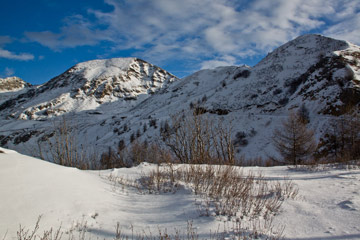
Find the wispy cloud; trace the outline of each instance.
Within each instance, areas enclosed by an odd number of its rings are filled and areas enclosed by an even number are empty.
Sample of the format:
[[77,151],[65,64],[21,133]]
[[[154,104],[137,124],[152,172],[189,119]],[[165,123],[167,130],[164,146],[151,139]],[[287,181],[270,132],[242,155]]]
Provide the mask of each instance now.
[[27,38],[55,50],[87,45],[96,45],[103,41],[108,41],[112,51],[131,49],[137,56],[152,60],[166,61],[172,58],[198,60],[199,68],[239,62],[243,58],[264,54],[283,43],[305,32],[313,31],[337,37],[341,36],[355,42],[359,40],[360,18],[359,14],[360,2],[352,0],[272,0],[239,1],[223,0],[155,0],[151,1],[143,0],[104,0],[114,8],[109,12],[93,9],[88,10],[89,16],[82,16],[78,15],[66,18],[64,25],[58,32],[25,32]]
[[6,67],[5,68],[4,70],[0,72],[0,78],[4,78],[14,76],[15,72],[16,71],[12,68]]
[[8,36],[0,36],[0,47],[3,47],[5,44],[10,43],[12,42],[11,38]]
[[35,59],[33,58],[35,57],[31,54],[27,53],[20,53],[18,54],[4,49],[4,46],[9,43],[13,42],[13,40],[8,36],[0,36],[0,58],[4,58],[14,60],[26,61]]
[[25,32],[25,36],[29,39],[57,51],[66,48],[72,48],[80,46],[84,46],[88,45],[92,46],[97,44],[103,40],[110,40],[103,34],[101,30],[96,29],[96,24],[91,22],[87,19],[80,15],[74,15],[64,19],[64,26],[60,29],[58,33],[54,33],[49,31],[35,32]]
[[34,58],[35,57],[31,54],[27,53],[23,53],[17,54],[4,49],[1,49],[0,47],[0,58],[4,58],[13,60],[17,60],[24,61],[33,60]]
[[7,77],[13,76],[15,72],[15,70],[11,68],[6,67],[4,71],[4,75]]
[[334,24],[330,26],[323,33],[327,35],[335,38],[347,40],[359,45],[360,45],[360,1],[346,1],[346,4],[338,3],[337,10],[336,14],[333,14]]

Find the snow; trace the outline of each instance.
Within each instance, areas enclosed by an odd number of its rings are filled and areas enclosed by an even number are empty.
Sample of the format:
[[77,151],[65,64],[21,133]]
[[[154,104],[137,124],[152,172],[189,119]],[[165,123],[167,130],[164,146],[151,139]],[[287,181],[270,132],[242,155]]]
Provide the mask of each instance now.
[[85,78],[91,80],[100,78],[105,78],[111,76],[115,76],[123,74],[129,67],[130,64],[136,60],[135,58],[111,58],[113,59],[99,60],[94,60],[81,63],[75,65],[75,73],[84,72],[83,74]]
[[285,234],[288,238],[293,239],[360,239],[360,170],[351,170],[335,169],[311,172],[305,171],[285,171],[277,172],[276,168],[263,169],[263,173],[270,178],[278,177],[287,172],[289,178],[293,180],[299,186],[299,196],[294,200],[286,201],[280,214],[275,218],[275,222],[286,225]]
[[[0,190],[1,194],[0,207],[0,238],[6,235],[6,239],[16,239],[16,232],[19,228],[19,223],[27,229],[33,227],[39,215],[41,215],[40,226],[41,230],[60,227],[67,234],[72,231],[76,231],[87,225],[87,237],[93,239],[109,239],[114,238],[116,222],[119,222],[123,233],[129,236],[133,233],[150,232],[157,234],[158,228],[172,232],[176,229],[186,233],[188,221],[192,221],[193,226],[201,238],[209,238],[209,233],[218,229],[223,232],[224,226],[231,226],[226,220],[214,217],[200,217],[196,205],[196,197],[189,188],[181,187],[176,193],[150,194],[140,194],[137,190],[127,186],[121,187],[109,181],[108,176],[118,176],[135,179],[156,166],[144,163],[136,167],[98,171],[84,171],[61,166],[23,155],[11,150],[0,148],[5,153],[0,153]],[[299,195],[293,200],[286,200],[274,220],[275,226],[284,226],[285,239],[360,239],[360,170],[335,169],[330,167],[316,171],[290,169],[286,167],[249,167],[244,169],[245,172],[261,173],[269,180],[280,180],[286,177],[293,180],[299,189]]]
[[[290,110],[296,111],[301,105],[306,105],[310,114],[310,128],[315,131],[318,140],[325,131],[329,121],[337,117],[329,114],[329,108],[343,105],[340,97],[344,89],[338,84],[338,80],[345,79],[349,71],[354,73],[354,79],[360,79],[360,66],[359,61],[352,63],[354,56],[360,56],[360,48],[350,43],[313,34],[308,34],[297,38],[279,47],[253,67],[243,66],[231,66],[202,70],[180,80],[163,70],[136,58],[119,58],[90,61],[78,64],[63,74],[43,85],[38,89],[49,88],[33,97],[18,99],[16,105],[6,108],[0,112],[1,125],[0,129],[1,135],[8,137],[4,146],[28,154],[33,154],[27,149],[36,149],[38,140],[55,130],[47,127],[59,116],[64,116],[76,124],[72,128],[81,129],[78,133],[78,139],[85,139],[88,147],[97,146],[99,153],[106,151],[109,146],[114,146],[123,139],[128,144],[131,135],[142,129],[145,123],[148,127],[146,132],[141,131],[139,142],[153,142],[159,139],[159,130],[149,126],[150,119],[156,120],[159,126],[161,122],[167,121],[171,122],[171,117],[184,113],[191,113],[190,105],[198,105],[210,111],[218,109],[229,110],[229,114],[219,116],[213,113],[206,113],[207,117],[232,125],[234,136],[239,132],[245,132],[248,145],[236,147],[237,157],[244,156],[249,159],[260,157],[265,158],[276,155],[271,140],[274,131],[288,115]],[[333,57],[341,54],[350,62],[343,68],[331,69],[332,77],[331,81],[321,72],[329,72],[329,65],[321,67],[316,65],[322,57]],[[23,133],[17,130],[26,128],[29,120],[35,120],[33,130],[39,130],[37,135],[32,136],[30,140],[16,145],[13,140]],[[291,82],[298,79],[315,66],[315,71],[309,71],[305,81],[300,83],[293,93],[289,92]],[[344,86],[359,91],[360,81],[350,80]],[[103,89],[112,87],[108,95],[102,96]],[[237,77],[243,71],[249,71],[249,76]],[[88,117],[91,111],[101,113],[95,116]],[[126,124],[129,130],[125,132],[120,131]],[[0,94],[0,102],[4,95]]]
[[71,227],[74,221],[81,220],[83,215],[88,216],[102,209],[107,202],[112,198],[111,193],[106,190],[108,187],[98,176],[72,168],[67,168],[33,158],[25,156],[9,150],[2,149],[5,153],[0,154],[0,179],[1,199],[0,210],[1,214],[0,225],[0,231],[3,235],[8,231],[10,236],[14,236],[20,224],[27,226],[32,226],[38,217],[42,214],[42,227],[47,228],[63,225],[65,229]]

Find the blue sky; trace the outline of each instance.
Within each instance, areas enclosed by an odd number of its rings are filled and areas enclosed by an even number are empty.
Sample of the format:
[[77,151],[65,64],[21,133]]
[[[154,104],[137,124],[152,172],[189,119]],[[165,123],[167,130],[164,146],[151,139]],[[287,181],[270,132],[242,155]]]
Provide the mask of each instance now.
[[270,51],[284,43],[302,34],[309,33],[318,33],[360,44],[360,0],[255,0],[251,1],[239,0],[36,0],[2,0],[0,11],[0,77],[18,76],[33,84],[44,83],[79,62],[95,59],[119,57],[138,57],[163,68],[180,77],[186,76],[200,69],[226,65],[237,65],[246,64],[251,66],[255,64]]

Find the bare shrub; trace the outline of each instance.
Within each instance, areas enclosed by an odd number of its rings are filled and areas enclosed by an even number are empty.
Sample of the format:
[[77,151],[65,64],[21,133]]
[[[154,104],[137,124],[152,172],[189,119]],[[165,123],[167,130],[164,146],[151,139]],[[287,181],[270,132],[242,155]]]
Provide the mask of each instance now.
[[232,129],[230,125],[226,126],[221,122],[215,122],[207,117],[203,114],[193,114],[174,116],[172,117],[171,126],[171,130],[167,131],[167,135],[163,137],[165,144],[181,163],[204,164],[214,164],[218,163],[227,164],[234,164],[235,160],[234,153],[234,149],[231,138]]
[[78,149],[76,136],[74,132],[74,129],[69,126],[67,121],[64,116],[60,122],[54,122],[55,136],[54,134],[55,142],[49,142],[52,157],[53,161],[61,165],[70,166],[75,166],[78,162],[83,161],[83,157],[81,153]]
[[169,172],[165,170],[158,165],[157,165],[155,170],[150,171],[148,174],[143,174],[138,181],[140,186],[144,189],[148,191],[148,193],[158,193],[175,192],[177,189],[177,184],[170,175],[171,172]]
[[284,200],[290,196],[296,195],[294,186],[289,184],[285,191],[282,183],[271,184],[261,176],[256,176],[250,172],[248,175],[243,174],[237,167],[231,166],[206,166],[192,165],[184,169],[180,170],[179,174],[180,180],[189,185],[194,191],[194,193],[202,196],[207,199],[204,203],[205,212],[213,211],[216,215],[220,215],[230,217],[247,217],[252,218],[257,217],[261,217],[265,219],[276,213]]
[[80,169],[96,169],[98,166],[98,158],[97,153],[86,150],[85,144],[81,144],[77,138],[78,134],[76,131],[76,127],[71,125],[68,120],[64,117],[63,117],[57,121],[53,121],[53,133],[46,137],[45,140],[47,144],[44,150],[38,141],[38,150],[40,158],[56,163],[60,165],[72,167],[76,167]]
[[157,165],[155,170],[141,176],[140,179],[133,181],[129,184],[121,178],[121,182],[137,188],[140,192],[157,193],[175,192],[181,184],[193,190],[194,194],[200,197],[200,201],[197,201],[197,207],[200,216],[221,216],[238,221],[251,221],[258,219],[258,225],[265,226],[272,228],[271,224],[273,216],[278,212],[283,202],[289,198],[294,199],[298,193],[298,189],[291,180],[285,179],[282,181],[269,181],[260,175],[256,175],[252,173],[244,174],[240,168],[230,165],[176,165],[169,163],[170,164]]
[[169,158],[172,158],[167,150],[163,149],[160,144],[153,143],[149,144],[146,142],[141,142],[135,141],[129,148],[125,150],[128,153],[126,154],[128,158],[132,163],[132,165],[137,165],[143,162],[156,163],[160,163],[168,161],[170,161]]
[[[109,147],[107,152],[102,153],[101,157],[100,158],[100,164],[99,168],[101,169],[105,169],[118,168],[131,166],[129,164],[128,166],[124,160],[124,156],[121,151],[117,152],[116,152],[110,147]],[[123,147],[122,150],[124,149]]]
[[[219,239],[260,239],[273,240],[282,239],[284,227],[276,228],[273,226],[272,219],[267,219],[264,221],[258,218],[248,219],[248,220],[237,218],[236,221],[224,223],[223,230],[217,229],[209,233],[210,239],[216,240]],[[127,235],[123,233],[119,222],[116,223],[114,232],[109,232],[115,240],[126,240],[130,239],[135,240],[168,240],[172,239],[177,240],[195,240],[199,239],[199,235],[197,232],[197,227],[193,225],[193,221],[188,220],[185,230],[175,228],[173,233],[168,233],[167,229],[161,228],[161,226],[158,227],[157,233],[153,234],[150,229],[141,229],[135,232],[133,225],[130,224],[131,234]],[[78,223],[68,231],[62,231],[61,226],[55,230],[52,228],[45,230],[41,235],[39,232],[41,216],[39,217],[33,229],[27,229],[20,225],[19,230],[17,233],[17,240],[61,240],[65,232],[68,240],[79,240],[92,239],[87,236],[88,231],[87,230],[86,222],[82,222]],[[7,239],[5,235],[3,240]]]
[[[187,226],[185,231],[175,228],[174,230],[174,234],[168,233],[167,229],[164,229],[160,227],[158,227],[157,232],[157,234],[153,234],[150,229],[146,230],[143,229],[143,230],[136,233],[133,229],[133,226],[129,226],[132,230],[131,236],[122,233],[121,226],[120,228],[120,223],[117,223],[116,227],[115,236],[114,240],[130,240],[128,239],[135,240],[172,240],[170,239],[179,240],[195,240],[199,239],[199,236],[194,226],[192,221],[187,221]],[[221,238],[216,238],[219,239]]]
[[135,140],[132,144],[126,146],[124,142],[120,141],[116,151],[109,147],[108,150],[101,155],[100,166],[97,168],[103,169],[118,168],[135,166],[143,162],[156,163],[177,162],[173,158],[169,151],[163,147],[159,144],[155,143],[148,144],[146,141],[142,142]]
[[322,163],[340,163],[353,164],[357,162],[359,163],[360,153],[360,114],[354,111],[337,118],[337,119],[331,121],[328,127],[324,136],[320,141],[317,156]]
[[294,182],[288,179],[289,178],[284,178],[283,180],[283,184],[278,188],[281,189],[281,194],[286,198],[295,199],[299,192],[299,190],[297,186],[293,183]]
[[43,233],[43,234],[38,235],[37,233],[39,229],[39,225],[41,218],[41,216],[39,216],[37,221],[34,227],[34,229],[30,230],[31,229],[26,229],[20,225],[19,228],[19,230],[17,232],[17,240],[37,240],[35,239],[44,240],[60,240],[63,234],[61,230],[61,225],[57,230],[53,230],[53,228],[50,228],[50,230],[45,230]]

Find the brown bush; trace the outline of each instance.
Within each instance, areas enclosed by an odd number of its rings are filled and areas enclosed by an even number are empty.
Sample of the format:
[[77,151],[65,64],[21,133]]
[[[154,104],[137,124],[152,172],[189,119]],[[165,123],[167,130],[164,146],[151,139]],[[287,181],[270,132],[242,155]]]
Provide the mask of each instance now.
[[173,116],[171,123],[171,129],[166,136],[162,136],[166,145],[175,156],[176,156],[177,160],[183,163],[200,164],[235,164],[234,148],[232,142],[232,126],[226,126],[221,122],[216,122],[216,123],[205,115],[192,114]]

